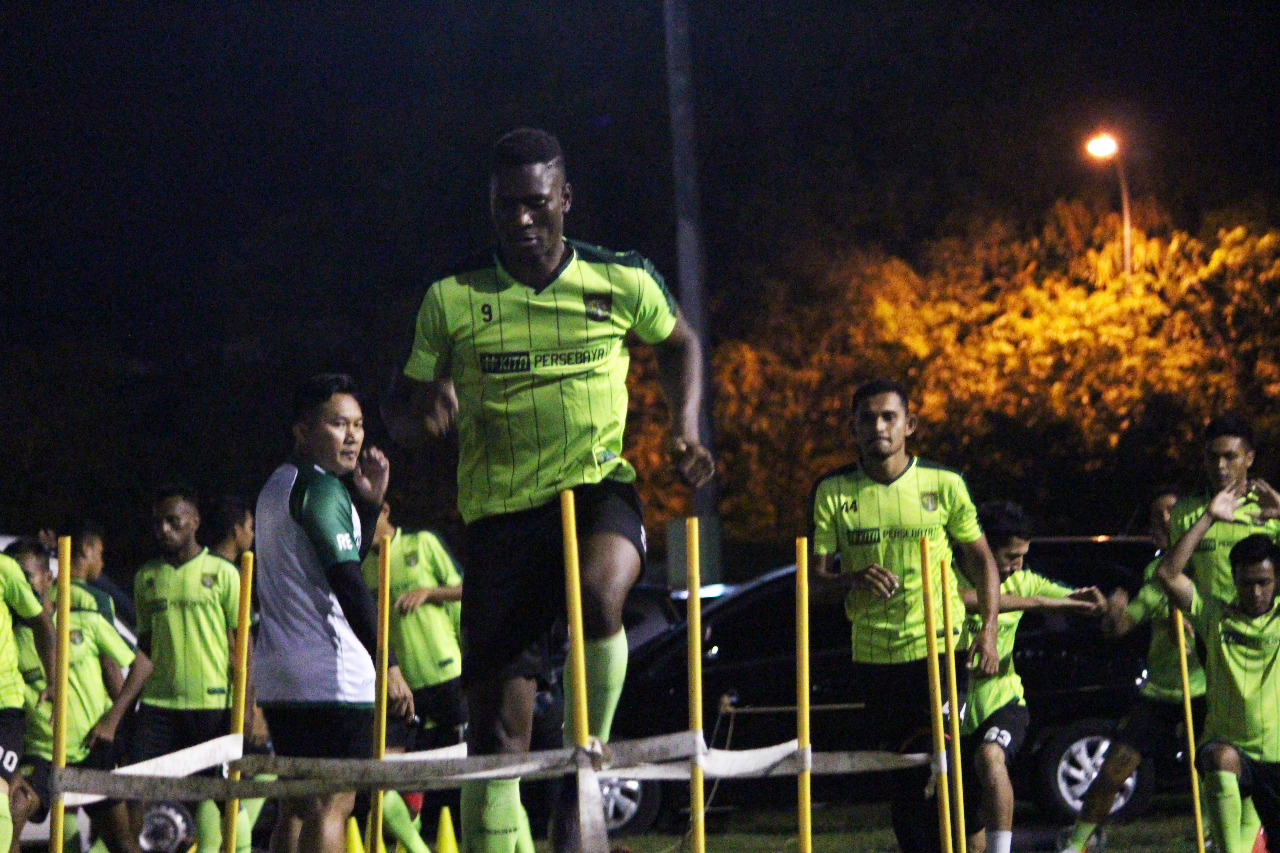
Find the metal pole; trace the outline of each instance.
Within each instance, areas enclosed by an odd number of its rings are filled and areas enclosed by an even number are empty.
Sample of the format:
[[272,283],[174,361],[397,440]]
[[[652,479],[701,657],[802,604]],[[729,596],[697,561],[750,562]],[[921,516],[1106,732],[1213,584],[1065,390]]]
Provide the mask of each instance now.
[[1188,748],[1188,758],[1197,846],[1198,853],[1205,853],[1205,840],[1202,810],[1199,793],[1199,780],[1195,762],[1196,737],[1190,692],[1185,631],[1182,611],[1169,606],[1173,611],[1174,627],[1179,652],[1180,674],[1183,697],[1183,706]]
[[[233,673],[231,734],[244,735],[247,685],[249,632],[251,616],[252,589],[254,570],[254,552],[247,551],[242,554],[240,563],[240,595],[238,605],[238,619],[236,631],[235,661]],[[224,804],[223,827],[223,853],[234,853],[237,848],[237,821],[240,805],[239,799],[230,799]],[[238,781],[241,775],[239,770],[232,768],[227,775],[230,780]]]
[[939,670],[936,615],[934,605],[928,541],[923,535],[920,539],[922,592],[925,621],[928,683],[931,707],[931,721],[933,750],[932,761],[935,776],[938,818],[942,853],[953,853],[952,822],[950,811],[949,779],[941,696],[942,692],[941,677]]
[[1121,192],[1123,232],[1124,271],[1127,277],[1133,273],[1132,260],[1131,231],[1130,197],[1125,172],[1123,168],[1121,154],[1117,151],[1115,161]]
[[[389,597],[389,586],[391,537],[384,537],[380,543],[378,566],[378,615],[375,669],[375,701],[373,738],[374,758],[380,760],[385,758],[387,712],[389,619],[390,608]],[[366,853],[382,853],[385,849],[382,834],[384,791],[378,789],[372,791],[366,829]]]
[[[701,595],[700,590],[701,583],[698,518],[686,518],[686,554],[688,597],[687,601],[689,706],[689,726],[701,739],[703,726],[701,654],[702,656],[702,638],[700,604]],[[705,827],[704,776],[700,750],[690,767],[691,853],[705,853]]]
[[797,739],[801,762],[801,768],[798,774],[798,853],[812,853],[812,820],[810,702],[809,613],[808,572],[808,538],[802,536],[796,540],[796,601],[797,707]]

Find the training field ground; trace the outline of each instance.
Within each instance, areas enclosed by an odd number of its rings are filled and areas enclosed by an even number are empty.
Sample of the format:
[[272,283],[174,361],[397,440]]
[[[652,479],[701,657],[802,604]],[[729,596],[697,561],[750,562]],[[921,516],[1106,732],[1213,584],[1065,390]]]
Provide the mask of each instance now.
[[[894,853],[896,849],[891,831],[887,803],[814,808],[814,853]],[[1106,850],[1127,853],[1194,853],[1196,847],[1189,797],[1157,798],[1153,809],[1140,819],[1108,827]],[[794,813],[759,809],[722,815],[708,814],[707,849],[709,853],[792,853],[797,849]],[[653,833],[617,840],[636,853],[684,853],[680,835]],[[1014,851],[1052,850],[1057,827],[1022,826],[1023,815],[1021,811],[1014,839]],[[1034,813],[1025,816],[1034,820]]]

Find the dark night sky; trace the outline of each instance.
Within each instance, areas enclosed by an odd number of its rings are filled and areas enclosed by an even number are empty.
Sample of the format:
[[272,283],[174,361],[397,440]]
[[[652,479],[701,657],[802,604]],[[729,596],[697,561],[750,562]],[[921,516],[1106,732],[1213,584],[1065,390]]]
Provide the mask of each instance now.
[[[570,232],[595,243],[644,251],[668,271],[675,268],[660,3],[563,1],[544,11],[525,3],[352,4],[112,3],[84,12],[75,4],[29,4],[2,13],[0,320],[6,363],[0,421],[28,455],[0,498],[0,531],[76,507],[123,520],[126,510],[100,505],[136,500],[143,483],[176,475],[248,490],[282,452],[276,383],[329,364],[343,364],[380,383],[400,357],[426,274],[488,239],[483,196],[485,146],[501,131],[520,123],[540,123],[562,136],[577,190]],[[724,295],[761,258],[804,237],[805,222],[847,216],[867,239],[900,252],[936,232],[950,212],[976,203],[1031,217],[1061,195],[1115,191],[1112,175],[1082,159],[1082,138],[1104,123],[1122,134],[1134,195],[1152,194],[1188,229],[1214,209],[1251,204],[1275,221],[1280,190],[1276,3],[1174,2],[963,3],[703,0],[693,4],[699,140],[711,288]],[[68,447],[99,447],[109,459],[71,460]]]

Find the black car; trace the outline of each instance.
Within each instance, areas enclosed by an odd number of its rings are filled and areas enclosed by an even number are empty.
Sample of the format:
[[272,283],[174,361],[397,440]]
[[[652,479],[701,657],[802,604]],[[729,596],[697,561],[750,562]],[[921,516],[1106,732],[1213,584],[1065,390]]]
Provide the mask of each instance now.
[[[1118,641],[1102,638],[1095,620],[1031,612],[1022,619],[1015,648],[1016,667],[1024,681],[1032,721],[1026,743],[1014,768],[1016,789],[1059,820],[1073,819],[1085,789],[1098,770],[1116,723],[1127,713],[1145,677],[1145,653],[1150,634],[1143,628]],[[792,565],[723,591],[703,605],[704,728],[712,748],[745,749],[782,743],[795,737],[795,569]],[[649,636],[633,646],[626,682],[611,734],[616,741],[687,729],[686,623],[661,624],[663,607],[655,590],[640,590],[631,601],[629,621]],[[814,600],[811,607],[811,694],[813,743],[815,751],[843,751],[870,748],[870,737],[859,723],[868,698],[850,680],[850,628],[841,602]],[[1120,585],[1135,594],[1145,566],[1158,553],[1150,539],[1131,537],[1034,539],[1028,559],[1029,568],[1071,587],[1097,585],[1106,592]],[[616,832],[643,831],[656,819],[664,802],[676,809],[687,806],[687,785],[619,780],[604,783],[609,823]],[[1159,779],[1186,781],[1185,770],[1173,771],[1182,754],[1172,737],[1168,752],[1143,764],[1117,800],[1116,811],[1137,812]],[[883,781],[877,773],[858,777],[816,777],[815,797],[876,797]],[[794,784],[759,780],[721,781],[717,797],[793,796]]]

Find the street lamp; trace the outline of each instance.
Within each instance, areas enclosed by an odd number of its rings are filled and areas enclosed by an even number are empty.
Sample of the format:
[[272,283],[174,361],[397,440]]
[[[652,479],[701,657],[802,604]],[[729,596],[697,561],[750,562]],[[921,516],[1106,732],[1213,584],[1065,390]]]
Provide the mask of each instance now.
[[1120,185],[1122,206],[1124,271],[1127,276],[1132,274],[1132,253],[1130,233],[1130,202],[1127,182],[1117,141],[1113,136],[1107,133],[1101,133],[1088,141],[1086,148],[1089,154],[1101,160],[1114,159]]

